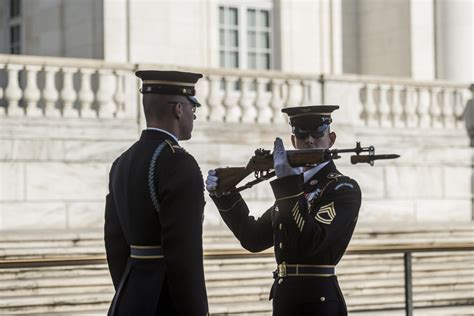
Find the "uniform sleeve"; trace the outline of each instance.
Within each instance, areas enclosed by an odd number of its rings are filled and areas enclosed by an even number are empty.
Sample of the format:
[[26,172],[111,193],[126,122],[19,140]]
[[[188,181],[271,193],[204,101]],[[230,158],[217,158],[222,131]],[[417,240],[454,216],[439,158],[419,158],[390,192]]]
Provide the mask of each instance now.
[[267,210],[260,218],[256,219],[252,216],[249,216],[249,210],[247,205],[240,194],[234,194],[218,198],[216,197],[211,197],[218,208],[223,219],[226,224],[240,242],[243,248],[252,252],[260,252],[273,246],[273,239],[272,216],[273,207]]
[[109,269],[115,289],[117,289],[123,274],[128,258],[130,255],[130,249],[126,241],[119,221],[111,188],[109,183],[109,193],[106,197],[105,216],[104,237],[107,261]]
[[298,246],[302,252],[310,254],[316,253],[325,248],[330,248],[340,243],[347,244],[350,239],[357,220],[361,201],[361,195],[359,187],[354,180],[346,178],[336,181],[330,182],[324,191],[321,200],[313,207],[313,211],[309,213],[303,193],[303,176],[294,176],[275,180],[272,184],[282,218],[282,220],[285,224],[285,230],[292,240],[297,241]]
[[205,315],[208,311],[207,297],[204,278],[202,236],[202,228],[204,204],[204,186],[202,176],[198,165],[190,155],[175,154],[173,166],[168,171],[167,183],[162,184],[163,190],[160,202],[160,220],[162,228],[162,246],[167,269],[168,284],[172,298],[179,310],[179,315]]

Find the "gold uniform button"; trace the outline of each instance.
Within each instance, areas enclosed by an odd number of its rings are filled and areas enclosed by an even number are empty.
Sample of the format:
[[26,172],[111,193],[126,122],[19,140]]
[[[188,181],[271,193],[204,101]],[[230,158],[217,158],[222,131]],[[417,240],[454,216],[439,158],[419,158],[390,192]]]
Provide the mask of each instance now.
[[282,248],[283,246],[283,244],[281,243],[279,243],[279,248]]
[[323,302],[326,300],[325,297],[320,297],[320,301]]
[[282,230],[282,224],[280,222],[279,226],[279,229]]
[[278,282],[280,285],[283,281],[284,280],[280,278],[278,281]]

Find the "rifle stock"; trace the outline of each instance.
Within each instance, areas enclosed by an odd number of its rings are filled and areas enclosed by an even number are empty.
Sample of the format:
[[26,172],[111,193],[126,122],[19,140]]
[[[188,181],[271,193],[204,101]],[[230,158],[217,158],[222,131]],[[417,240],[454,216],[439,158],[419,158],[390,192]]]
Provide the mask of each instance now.
[[217,197],[233,189],[245,178],[253,172],[248,170],[244,167],[227,167],[225,168],[219,168],[215,169],[216,175],[219,179],[218,187],[217,187],[216,191]]
[[[300,167],[317,164],[331,159],[330,151],[327,149],[308,149],[306,150],[291,150],[287,151],[287,156],[289,164],[294,167]],[[273,155],[272,158],[273,160]],[[273,163],[272,166],[273,168]]]

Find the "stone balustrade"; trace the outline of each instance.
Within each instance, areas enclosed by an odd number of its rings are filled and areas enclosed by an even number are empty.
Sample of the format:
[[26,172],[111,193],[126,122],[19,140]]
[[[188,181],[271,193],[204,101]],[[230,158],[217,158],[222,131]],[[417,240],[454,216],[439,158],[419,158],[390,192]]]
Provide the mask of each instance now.
[[[198,96],[202,103],[199,120],[212,122],[279,123],[286,121],[279,110],[283,107],[327,103],[340,104],[344,110],[341,119],[358,126],[408,128],[464,128],[462,116],[466,104],[473,96],[467,84],[457,84],[439,81],[418,81],[407,79],[346,75],[337,76],[329,75],[320,76],[302,75],[271,71],[262,72],[227,69],[206,69],[194,68],[185,70],[201,72],[205,77],[198,82]],[[0,97],[4,98],[0,112],[1,116],[108,118],[132,117],[138,114],[138,83],[133,74],[136,69],[171,69],[176,67],[149,65],[109,63],[95,60],[35,57],[0,55]]]
[[112,118],[124,116],[131,113],[125,110],[126,92],[126,80],[133,77],[133,65],[106,63],[94,60],[33,57],[4,55],[0,55],[0,94],[3,98],[0,110],[0,116],[21,117],[49,117],[90,118]]
[[[359,222],[380,222],[471,221],[473,212],[473,182],[472,163],[474,156],[466,129],[473,127],[472,92],[467,84],[438,81],[418,81],[409,79],[346,75],[306,75],[269,71],[247,71],[231,69],[182,68],[174,66],[112,63],[96,60],[0,55],[0,230],[48,228],[61,229],[101,227],[103,223],[103,203],[107,192],[108,173],[112,161],[135,141],[145,124],[140,104],[139,81],[133,74],[136,69],[173,69],[203,73],[204,77],[198,82],[197,96],[202,104],[198,112],[192,139],[181,144],[194,155],[205,175],[208,170],[216,167],[245,165],[256,148],[270,149],[276,136],[282,137],[290,149],[289,128],[281,111],[283,107],[317,104],[337,104],[342,107],[334,113],[334,129],[338,134],[335,148],[353,147],[356,140],[375,147],[378,153],[398,153],[401,159],[377,163],[373,168],[363,165],[352,166],[344,157],[337,162],[341,171],[360,182],[364,198]],[[269,185],[262,184],[242,193],[256,217],[274,202]],[[220,217],[212,202],[207,201],[205,225],[222,225]]]
[[334,99],[344,106],[352,105],[355,109],[355,115],[347,115],[352,121],[360,119],[363,126],[376,127],[449,129],[456,128],[465,128],[463,117],[464,110],[468,101],[474,98],[468,84],[459,84],[443,81],[420,81],[408,79],[364,76],[343,75],[341,76],[326,76],[322,81],[324,86],[322,103],[331,103]]

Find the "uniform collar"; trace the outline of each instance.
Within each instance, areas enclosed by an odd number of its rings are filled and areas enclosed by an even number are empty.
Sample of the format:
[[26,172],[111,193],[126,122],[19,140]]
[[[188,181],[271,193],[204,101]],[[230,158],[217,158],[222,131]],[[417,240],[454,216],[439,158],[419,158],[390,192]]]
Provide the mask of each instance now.
[[322,163],[321,163],[314,167],[304,172],[304,181],[305,183],[309,181],[312,178],[322,169],[328,164],[332,161],[327,161]]
[[177,137],[171,133],[165,130],[157,128],[148,127],[147,129],[143,130],[140,139],[147,140],[151,140],[168,139],[172,140],[176,145],[179,145]]

